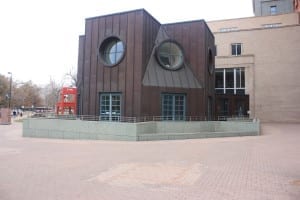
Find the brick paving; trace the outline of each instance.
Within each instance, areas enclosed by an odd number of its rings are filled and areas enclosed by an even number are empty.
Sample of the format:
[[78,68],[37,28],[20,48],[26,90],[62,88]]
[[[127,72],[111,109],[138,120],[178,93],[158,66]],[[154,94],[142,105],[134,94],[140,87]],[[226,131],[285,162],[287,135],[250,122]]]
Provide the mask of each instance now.
[[160,199],[166,200],[173,199],[229,200],[262,200],[266,199],[275,200],[287,199],[294,200],[300,199],[300,124],[262,124],[262,136],[168,141],[134,142],[61,140],[30,138],[22,138],[22,124],[16,122],[11,125],[0,125],[0,200],[106,200],[141,199],[145,200]]

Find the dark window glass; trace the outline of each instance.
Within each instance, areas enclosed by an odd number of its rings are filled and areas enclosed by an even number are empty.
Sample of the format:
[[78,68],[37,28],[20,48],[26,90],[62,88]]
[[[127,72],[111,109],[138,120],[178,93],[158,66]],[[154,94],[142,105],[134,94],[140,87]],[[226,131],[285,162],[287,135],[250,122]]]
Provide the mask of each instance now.
[[216,89],[216,94],[224,94],[224,89]]
[[241,43],[235,43],[231,45],[231,51],[232,55],[237,56],[237,55],[241,55]]
[[236,49],[235,45],[232,45],[231,48],[231,53],[232,55],[236,55]]
[[226,69],[225,72],[226,72],[226,76],[225,81],[226,79],[226,88],[234,88],[234,69]]
[[236,69],[236,87],[239,88],[241,87],[241,70],[240,69]]
[[226,89],[226,94],[234,94],[234,89]]
[[221,70],[216,70],[215,73],[216,78],[215,81],[216,81],[215,86],[217,88],[224,88],[224,77],[223,73],[224,71],[223,69]]
[[245,72],[242,68],[241,73],[241,88],[245,88]]
[[173,108],[172,96],[170,95],[164,95],[163,98],[163,116],[167,118],[172,116],[172,106]]
[[237,52],[236,55],[241,55],[241,44],[237,44],[236,49]]
[[240,95],[244,95],[245,93],[245,89],[236,89],[236,94]]

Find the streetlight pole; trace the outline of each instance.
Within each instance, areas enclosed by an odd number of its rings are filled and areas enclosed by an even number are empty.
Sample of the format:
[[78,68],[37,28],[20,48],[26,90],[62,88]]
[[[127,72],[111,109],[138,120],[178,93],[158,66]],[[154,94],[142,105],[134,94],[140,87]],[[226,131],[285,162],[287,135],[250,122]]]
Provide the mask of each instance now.
[[8,72],[9,75],[10,73],[10,82],[9,95],[9,110],[11,108],[11,104],[12,90],[12,72]]

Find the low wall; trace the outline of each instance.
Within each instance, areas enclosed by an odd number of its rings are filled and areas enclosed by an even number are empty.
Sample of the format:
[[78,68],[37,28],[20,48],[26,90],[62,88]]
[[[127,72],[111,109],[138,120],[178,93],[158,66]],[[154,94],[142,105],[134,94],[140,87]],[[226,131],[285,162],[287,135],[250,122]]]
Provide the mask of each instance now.
[[156,140],[168,140],[185,139],[208,138],[224,137],[247,136],[254,136],[260,134],[260,125],[259,121],[253,121],[249,122],[241,121],[209,121],[187,122],[181,122],[165,121],[160,122],[152,122],[156,128],[156,132],[137,132],[137,141]]
[[23,136],[26,137],[56,138],[61,139],[80,139],[119,140],[136,140],[136,128],[135,124],[131,123],[122,123],[106,122],[90,121],[74,120],[52,119],[34,118],[30,118],[23,121]]
[[202,138],[221,137],[248,136],[259,135],[260,126],[259,121],[252,122],[232,121],[209,121],[177,122],[169,121],[149,122],[131,123],[95,121],[69,120],[56,119],[38,118],[32,118],[23,120],[23,136],[26,137],[52,138],[63,139],[83,139],[106,140],[144,141],[147,140],[163,140],[186,139]]

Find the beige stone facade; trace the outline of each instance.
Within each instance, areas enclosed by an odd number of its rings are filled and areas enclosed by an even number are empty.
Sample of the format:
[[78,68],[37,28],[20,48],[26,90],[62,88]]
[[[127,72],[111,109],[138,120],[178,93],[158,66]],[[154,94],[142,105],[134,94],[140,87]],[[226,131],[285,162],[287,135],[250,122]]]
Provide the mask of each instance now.
[[[292,13],[288,14],[260,17],[255,17],[216,21],[207,22],[214,35],[217,48],[216,64],[216,68],[233,68],[240,67],[245,69],[245,80],[246,94],[249,94],[250,113],[250,117],[256,117],[263,121],[286,122],[300,122],[300,21],[300,13]],[[235,56],[231,56],[231,44],[240,42],[242,46],[241,55]]]

